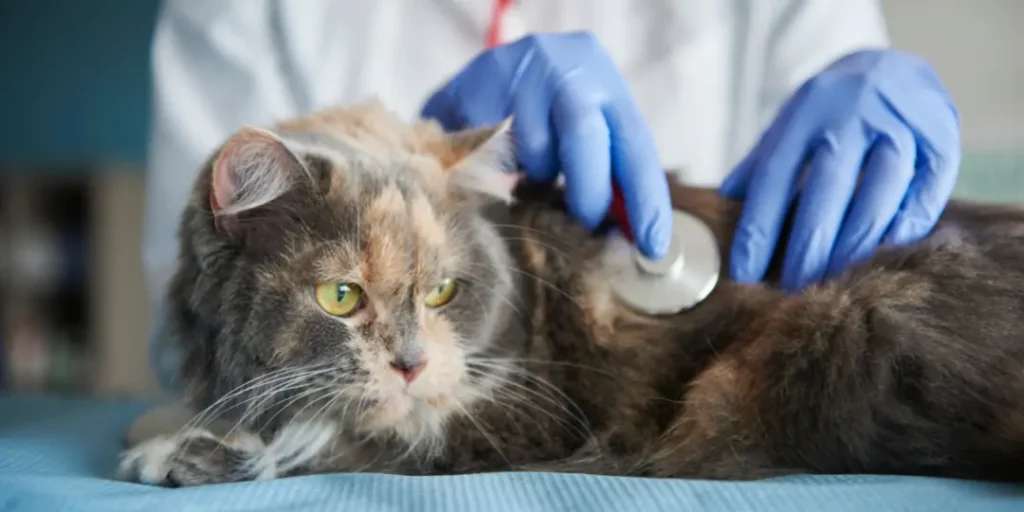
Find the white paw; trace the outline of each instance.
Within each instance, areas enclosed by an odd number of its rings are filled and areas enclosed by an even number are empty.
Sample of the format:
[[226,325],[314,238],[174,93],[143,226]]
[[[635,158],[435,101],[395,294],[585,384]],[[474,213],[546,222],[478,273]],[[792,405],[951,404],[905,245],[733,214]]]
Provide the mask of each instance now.
[[[166,483],[165,480],[170,470],[170,461],[179,448],[179,435],[158,435],[145,440],[133,439],[129,442],[134,446],[122,454],[118,469],[118,478],[153,485],[160,485]],[[191,435],[200,437],[204,432],[186,433],[184,437]]]
[[153,485],[178,486],[254,479],[249,470],[250,463],[265,447],[257,436],[241,432],[225,440],[206,430],[192,429],[170,435],[162,434],[140,442],[122,454],[118,470],[118,479]]

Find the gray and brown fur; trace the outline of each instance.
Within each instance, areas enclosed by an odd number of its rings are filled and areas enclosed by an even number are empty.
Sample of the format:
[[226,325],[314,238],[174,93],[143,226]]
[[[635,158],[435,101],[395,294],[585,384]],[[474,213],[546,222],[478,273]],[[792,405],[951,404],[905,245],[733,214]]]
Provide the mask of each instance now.
[[[311,366],[323,370],[293,389],[270,393],[259,385],[227,402],[239,407],[216,414],[268,447],[287,442],[297,425],[317,425],[317,450],[281,471],[252,470],[260,450],[221,442],[219,455],[189,446],[196,434],[182,434],[152,481],[180,485],[322,472],[370,470],[412,474],[539,470],[693,478],[746,479],[798,473],[887,473],[1024,481],[1024,209],[953,201],[928,239],[907,248],[886,248],[838,278],[788,296],[773,284],[739,285],[723,279],[705,303],[671,317],[646,317],[616,303],[598,262],[604,246],[601,233],[589,233],[568,216],[558,189],[522,181],[510,204],[467,187],[461,174],[500,171],[507,126],[452,135],[427,122],[407,127],[374,103],[320,114],[278,126],[275,133],[291,151],[272,155],[282,162],[264,171],[289,173],[287,190],[262,206],[218,218],[211,196],[217,158],[241,140],[237,135],[215,155],[199,178],[181,225],[181,262],[170,293],[175,339],[188,356],[182,369],[193,408],[203,410],[240,386],[276,370]],[[672,184],[672,204],[707,221],[726,254],[741,207],[709,191]],[[371,294],[373,312],[349,326],[319,311],[310,294],[317,281],[355,279]],[[407,409],[387,410],[383,393],[401,393],[386,362],[409,354],[429,357],[424,383]],[[459,279],[454,302],[433,312],[420,307],[423,290],[442,276]],[[144,445],[126,460],[139,461]]]

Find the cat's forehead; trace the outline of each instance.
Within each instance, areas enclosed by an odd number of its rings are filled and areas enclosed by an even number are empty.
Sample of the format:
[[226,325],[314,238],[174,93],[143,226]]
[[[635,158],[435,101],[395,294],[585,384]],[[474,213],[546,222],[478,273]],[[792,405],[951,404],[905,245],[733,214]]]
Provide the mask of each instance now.
[[428,187],[443,180],[443,174],[438,157],[439,141],[444,140],[441,126],[431,122],[406,123],[375,101],[369,101],[349,108],[331,109],[277,124],[277,133],[294,152],[316,157],[329,162],[335,180],[348,178],[347,190],[362,193],[356,189],[378,187],[380,181],[390,182],[397,181],[407,186]]
[[361,143],[341,135],[311,132],[281,132],[282,139],[300,157],[329,175],[326,196],[332,219],[331,225],[342,227],[338,232],[348,234],[330,244],[330,248],[321,253],[317,266],[321,278],[350,278],[382,288],[398,290],[412,279],[431,280],[439,269],[451,265],[458,252],[451,248],[449,226],[451,213],[444,210],[442,199],[425,186],[424,173],[434,172],[430,161],[416,155],[370,151]]
[[335,188],[344,187],[346,191],[363,196],[389,186],[397,186],[407,190],[426,187],[432,179],[440,179],[442,171],[437,161],[428,154],[411,152],[376,141],[360,141],[342,134],[319,132],[280,132],[279,135],[292,151],[305,160],[316,159],[316,164],[325,167]]

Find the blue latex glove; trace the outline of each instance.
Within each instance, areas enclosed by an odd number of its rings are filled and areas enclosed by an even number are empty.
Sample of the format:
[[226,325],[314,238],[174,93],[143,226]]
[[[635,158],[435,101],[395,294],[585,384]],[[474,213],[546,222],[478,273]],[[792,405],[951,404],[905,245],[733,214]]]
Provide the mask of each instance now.
[[653,139],[625,80],[595,37],[586,33],[533,35],[486,51],[472,61],[446,85],[430,97],[423,110],[423,117],[437,119],[448,131],[495,124],[513,114],[513,131],[519,163],[529,180],[545,182],[554,180],[560,171],[565,173],[566,202],[570,211],[586,228],[593,229],[605,218],[611,202],[613,177],[620,186],[638,249],[649,258],[661,258],[667,250],[671,236],[671,206],[666,176],[658,159]]
[[788,102],[753,151],[722,184],[721,194],[746,201],[731,250],[730,270],[734,281],[748,283],[763,280],[792,202],[800,194],[782,268],[782,287],[794,292],[825,277],[840,274],[847,265],[867,258],[881,244],[902,245],[922,239],[934,227],[954,188],[961,159],[959,120],[955,107],[933,70],[923,61],[900,51],[861,51],[841,59],[802,86]]

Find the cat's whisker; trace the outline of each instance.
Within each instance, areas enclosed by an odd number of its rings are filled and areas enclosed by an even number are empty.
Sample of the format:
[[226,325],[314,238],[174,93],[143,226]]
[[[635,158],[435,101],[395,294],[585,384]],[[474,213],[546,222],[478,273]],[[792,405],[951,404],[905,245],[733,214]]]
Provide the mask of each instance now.
[[408,445],[406,449],[392,458],[392,463],[396,464],[408,459],[417,449],[424,438],[424,437],[421,431],[420,435],[410,442],[407,442]]
[[487,306],[484,302],[482,298],[477,292],[470,287],[466,289],[471,292],[475,297],[479,306],[481,313],[486,313],[488,310]]
[[[322,415],[326,415],[334,404],[345,394],[343,393],[328,393],[334,390],[329,386],[325,386],[317,390],[328,394],[309,401],[305,406],[293,415],[289,425],[294,424],[296,420],[304,422],[302,426],[303,429],[313,428],[319,420]],[[323,447],[311,446],[311,447],[292,453],[287,454],[276,462],[286,471],[290,471],[296,467],[313,458],[317,455],[316,452],[324,448]],[[307,418],[302,416],[302,413],[312,405],[325,399],[329,399],[319,409]]]
[[[519,315],[520,319],[525,319],[529,317],[507,297],[502,294],[493,294],[502,300]],[[481,280],[468,276],[461,277],[464,279],[475,284],[480,287],[493,293],[495,287],[488,287],[488,285]],[[470,288],[466,288],[469,290],[476,296],[481,305],[482,310],[485,312],[489,309],[477,293]]]
[[[536,238],[528,236],[502,236],[502,239],[506,241],[522,241],[535,243],[545,249],[554,252],[557,256],[568,259],[572,258],[572,255],[563,250],[556,247],[553,244],[545,242]],[[554,241],[559,239],[552,237]]]
[[[276,418],[295,403],[311,395],[318,393],[328,393],[333,390],[327,384],[315,387],[297,394],[289,399],[282,405],[274,404],[269,407],[279,409],[268,419],[261,421],[263,425],[257,430],[257,434],[262,433],[265,428],[272,425]],[[312,403],[320,399],[315,399],[310,401],[294,415],[297,415],[303,411]],[[236,426],[242,423],[240,421]]]
[[[508,379],[501,379],[501,384],[508,387],[495,389],[495,392],[502,392],[515,394],[516,390],[544,400],[549,403],[567,416],[567,418],[561,418],[530,400],[528,396],[522,396],[524,404],[544,413],[557,422],[567,428],[571,428],[578,434],[585,438],[593,436],[585,416],[575,403],[570,400],[565,403],[543,389],[534,389]],[[579,422],[578,426],[569,421],[570,419]],[[483,371],[479,368],[474,371]],[[571,406],[574,410],[570,410]]]
[[[495,294],[500,298],[511,308],[515,310],[520,319],[527,319],[530,317],[518,307],[512,303],[510,299],[502,294]],[[461,277],[475,284],[486,290],[493,291],[495,287],[490,287],[485,283],[477,279],[471,278],[468,274]],[[532,278],[539,279],[528,273],[510,267],[508,270],[519,272]],[[470,264],[466,266],[469,268],[479,267],[484,268],[484,265],[476,264]],[[567,296],[564,291],[555,288],[555,290]],[[582,307],[579,303],[574,301],[575,304],[582,309]],[[550,287],[555,285],[545,282],[543,282]]]
[[[339,420],[343,425],[347,424],[348,418],[348,413],[350,405],[355,401],[351,399],[345,401],[344,406],[343,406],[339,416]],[[341,393],[338,394],[341,395]]]
[[486,369],[499,369],[504,370],[509,373],[516,374],[533,380],[539,384],[556,392],[567,401],[571,402],[573,401],[556,386],[523,367],[515,364],[511,364],[500,361],[483,358],[475,358],[466,362],[467,364],[485,368]]
[[492,222],[488,222],[493,226],[499,228],[509,228],[517,230],[523,230],[528,231],[552,238],[557,238],[557,236],[550,233],[550,232],[529,226],[521,224],[515,224]]
[[[289,391],[301,389],[312,384],[299,377],[294,377],[286,381],[277,385],[263,394],[254,395],[232,407],[243,407],[245,412],[237,419],[229,430],[223,434],[223,438],[227,439],[231,437],[238,428],[247,424],[251,417],[259,414],[262,410],[262,404],[273,399],[282,393]],[[205,429],[205,423],[196,428]],[[187,447],[191,439],[190,437],[185,446]],[[211,418],[211,422],[218,418]],[[275,404],[280,402],[282,400],[278,400]]]
[[599,368],[595,366],[581,364],[567,361],[547,360],[511,357],[478,357],[474,360],[499,363],[507,362],[512,363],[547,365],[562,366],[589,371],[601,374],[608,377],[617,379],[618,375],[613,372]]
[[[463,273],[458,277],[477,284],[484,289],[492,292],[497,289],[498,284],[502,284],[510,288],[514,285],[511,281],[507,281],[500,277],[500,283],[492,283],[486,282],[478,278],[467,273]],[[477,268],[486,268],[485,265],[469,263],[464,265],[464,268],[468,269]]]
[[[320,415],[326,416],[332,409],[335,403],[347,396],[347,391],[353,386],[348,386],[340,390],[338,390],[331,385],[331,387],[326,387],[325,390],[332,398],[319,410],[314,414],[313,418],[314,422]],[[344,409],[347,409],[347,401]]]
[[581,311],[585,311],[584,307],[580,302],[558,286],[540,277],[525,270],[516,268],[509,268],[509,270],[516,272],[536,280],[538,282],[546,286],[550,289],[560,294],[571,303],[578,307]]
[[499,447],[499,443],[494,440],[493,436],[464,406],[458,399],[453,399],[452,403],[461,411],[466,419],[475,426],[484,438],[485,438],[495,451],[506,463],[510,468],[512,465],[510,461]]
[[[517,393],[513,390],[506,388],[500,388],[493,390],[501,396],[488,399],[508,416],[507,410],[511,409],[512,411],[517,412],[526,417],[527,410],[520,409],[516,409],[509,404],[508,405],[497,399],[509,400],[543,414],[548,417],[558,425],[570,432],[584,439],[592,437],[593,435],[589,428],[582,428],[565,418],[561,417],[545,408],[531,401],[529,396],[522,395]],[[514,423],[517,425],[519,423],[509,418]]]
[[[255,405],[247,408],[239,422],[242,423],[251,416],[260,414],[267,408],[273,407],[279,404],[281,400],[269,405],[265,405],[276,396],[281,393],[295,390],[316,384],[312,382],[308,382],[311,378],[324,373],[330,372],[333,369],[327,369],[317,372],[300,373],[287,381],[278,385],[274,388],[260,395],[254,396],[255,400]],[[251,399],[247,401],[251,405],[254,400]]]
[[368,412],[368,408],[372,403],[364,396],[360,396],[357,402],[357,407],[355,417],[356,422],[357,426],[361,426],[365,416]]
[[212,403],[190,419],[181,429],[183,431],[196,427],[199,423],[204,421],[206,416],[213,413],[216,409],[225,405],[232,399],[237,396],[246,392],[252,388],[262,385],[263,381],[273,380],[274,378],[281,377],[281,374],[298,371],[296,368],[288,368],[268,373],[246,381]]
[[[306,381],[313,376],[323,373],[330,370],[328,369],[317,371],[302,371],[295,373],[290,372],[287,379],[279,379],[272,388],[262,393],[256,394],[236,404],[230,408],[243,407],[244,412],[223,437],[228,438],[240,427],[247,424],[251,418],[263,412],[264,404],[289,391],[298,390],[314,384]],[[282,400],[278,400],[269,407],[277,406]],[[300,397],[308,394],[303,392]],[[211,416],[211,421],[216,419]]]
[[[581,310],[585,309],[580,302],[565,291],[549,281],[539,276],[521,268],[519,268],[511,264],[505,266],[505,269],[509,271],[518,273],[534,280],[557,292]],[[469,264],[469,267],[478,266],[481,264]]]
[[506,230],[511,230],[530,233],[555,241],[562,241],[558,236],[543,230],[521,224],[514,224],[498,223],[490,222],[491,226],[495,227],[499,232],[499,236],[505,240],[518,240],[534,242],[538,243],[543,247],[559,254],[564,257],[571,257],[567,253],[551,244],[530,236],[507,236],[501,231]]
[[[385,452],[385,447],[381,445],[378,448],[377,452],[373,459],[351,472],[355,473],[360,473],[373,466]],[[355,448],[358,448],[374,439],[374,434],[369,434],[360,441],[356,443]]]
[[[499,387],[489,389],[479,391],[474,393],[474,398],[487,401],[495,406],[508,419],[510,424],[514,426],[521,436],[524,434],[520,424],[515,418],[515,414],[510,414],[510,411],[528,419],[529,418],[523,411],[516,408],[499,400],[495,394],[505,391]],[[523,398],[509,391],[508,394],[514,396],[514,400],[523,400]],[[476,369],[471,369],[467,371],[479,372],[482,370]]]
[[207,417],[216,414],[221,414],[239,406],[237,403],[221,411],[231,400],[256,388],[263,386],[274,385],[307,371],[313,371],[315,375],[328,370],[315,370],[316,368],[327,364],[326,362],[305,367],[288,368],[272,371],[249,380],[238,386],[205,408],[182,427],[181,431],[197,428],[203,428],[208,422],[214,420]]
[[[487,368],[499,368],[520,376],[541,386],[549,391],[546,393],[524,386],[523,388],[535,392],[544,396],[549,396],[552,392],[561,398],[564,402],[563,407],[572,407],[575,412],[570,412],[567,408],[565,412],[571,415],[578,415],[575,419],[585,425],[589,425],[585,414],[574,401],[559,388],[542,378],[524,368],[512,365],[506,365],[484,361],[476,360],[471,363],[467,362],[470,365],[475,364],[480,367]],[[561,404],[563,403],[552,396],[549,399]],[[519,386],[523,385],[515,383]]]

